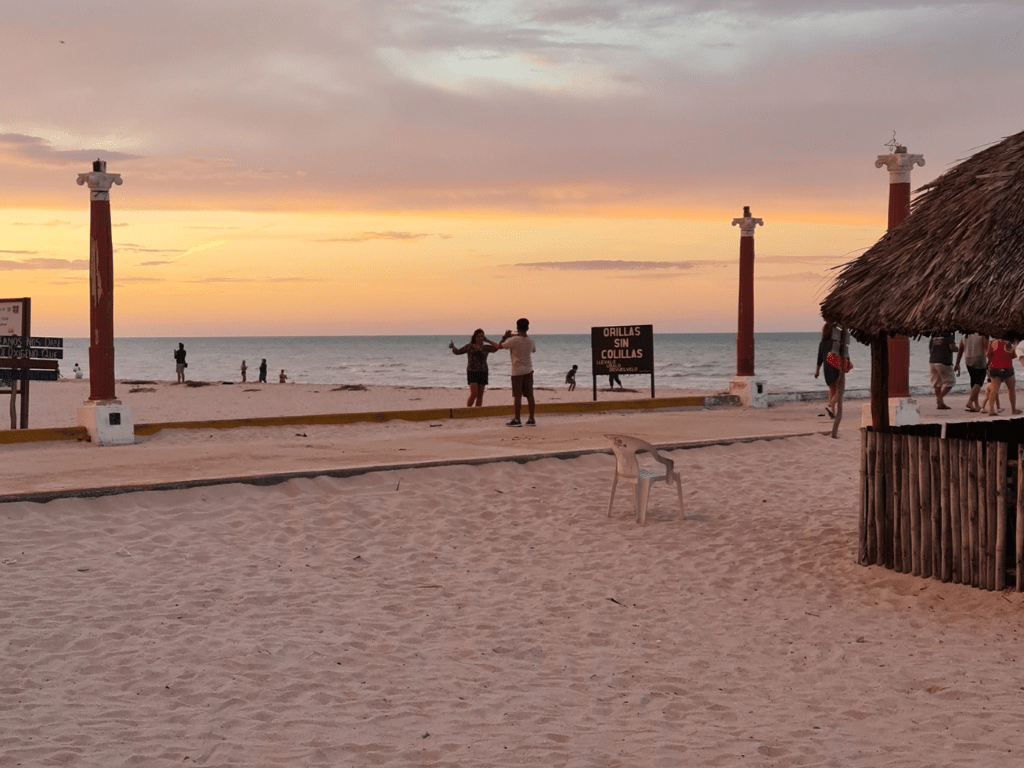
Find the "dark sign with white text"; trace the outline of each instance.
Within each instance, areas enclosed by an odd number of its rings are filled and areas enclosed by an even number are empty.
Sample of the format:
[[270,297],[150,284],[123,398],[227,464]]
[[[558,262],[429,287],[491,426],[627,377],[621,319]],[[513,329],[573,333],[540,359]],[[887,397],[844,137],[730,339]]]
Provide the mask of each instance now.
[[592,328],[592,342],[593,372],[595,376],[606,376],[612,374],[654,374],[653,343],[653,325],[632,325],[627,326],[597,327]]

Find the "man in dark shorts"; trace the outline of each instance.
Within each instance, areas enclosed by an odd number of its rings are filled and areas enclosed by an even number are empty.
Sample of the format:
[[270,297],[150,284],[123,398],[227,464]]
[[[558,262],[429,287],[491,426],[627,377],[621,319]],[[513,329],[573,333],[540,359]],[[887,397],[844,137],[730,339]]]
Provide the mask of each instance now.
[[959,373],[961,358],[965,362],[970,379],[970,395],[965,407],[969,411],[978,413],[981,409],[978,401],[982,386],[984,386],[987,372],[987,359],[988,339],[987,335],[974,333],[963,337],[959,344],[955,366],[955,371]]
[[511,380],[514,403],[514,418],[506,425],[512,427],[521,427],[521,406],[523,396],[527,399],[529,415],[526,426],[535,426],[535,404],[533,390],[533,377],[532,354],[536,349],[534,342],[528,338],[529,320],[521,317],[516,323],[517,331],[506,330],[501,342],[496,346],[510,351],[511,367]]

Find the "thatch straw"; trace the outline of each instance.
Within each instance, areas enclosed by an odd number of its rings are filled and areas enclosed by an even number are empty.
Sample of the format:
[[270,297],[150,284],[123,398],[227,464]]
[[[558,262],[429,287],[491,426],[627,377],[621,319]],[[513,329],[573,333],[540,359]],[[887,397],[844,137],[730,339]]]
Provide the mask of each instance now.
[[857,259],[841,267],[834,288],[821,304],[823,318],[847,328],[862,343],[883,335],[917,336],[938,331],[978,332],[999,338],[1024,337],[1024,132],[1020,132],[972,156],[920,189],[909,216]]

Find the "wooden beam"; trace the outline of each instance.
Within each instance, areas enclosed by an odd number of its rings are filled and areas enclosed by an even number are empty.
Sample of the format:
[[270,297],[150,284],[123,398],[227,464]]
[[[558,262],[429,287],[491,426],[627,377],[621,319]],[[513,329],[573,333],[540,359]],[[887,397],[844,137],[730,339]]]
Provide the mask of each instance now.
[[888,346],[887,337],[881,335],[873,339],[871,343],[871,407],[873,430],[878,431],[889,430],[888,386]]

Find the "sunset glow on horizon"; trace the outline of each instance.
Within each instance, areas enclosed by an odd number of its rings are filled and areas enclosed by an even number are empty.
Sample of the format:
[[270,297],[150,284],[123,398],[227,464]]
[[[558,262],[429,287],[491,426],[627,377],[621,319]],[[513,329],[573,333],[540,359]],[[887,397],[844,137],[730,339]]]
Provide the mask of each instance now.
[[549,3],[321,2],[144,6],[111,0],[98,27],[89,6],[59,0],[13,9],[1,22],[0,62],[10,77],[0,118],[0,166],[9,182],[0,193],[0,297],[31,296],[35,332],[70,337],[88,333],[88,195],[74,180],[99,156],[125,181],[111,192],[116,283],[115,326],[118,336],[329,335],[425,334],[507,327],[517,316],[530,316],[536,333],[585,333],[593,324],[650,323],[661,332],[724,332],[736,330],[738,228],[730,226],[746,204],[766,223],[756,231],[756,330],[809,331],[819,328],[818,303],[828,290],[831,269],[855,257],[884,234],[889,178],[873,164],[893,134],[928,163],[914,171],[913,186],[920,187],[974,150],[1021,129],[1019,106],[1005,96],[1024,86],[1024,5],[1014,2],[744,3],[721,2]]

